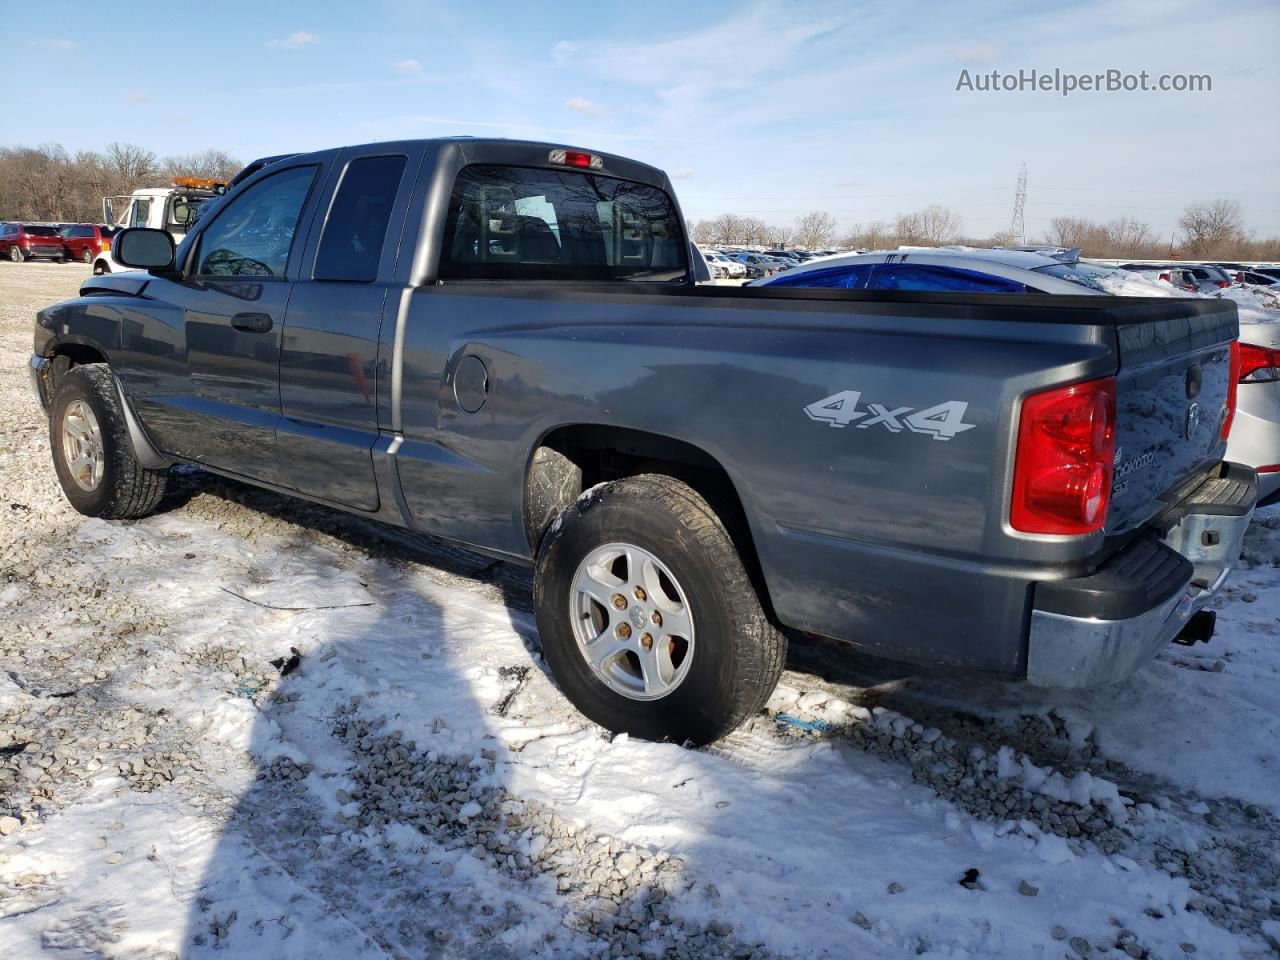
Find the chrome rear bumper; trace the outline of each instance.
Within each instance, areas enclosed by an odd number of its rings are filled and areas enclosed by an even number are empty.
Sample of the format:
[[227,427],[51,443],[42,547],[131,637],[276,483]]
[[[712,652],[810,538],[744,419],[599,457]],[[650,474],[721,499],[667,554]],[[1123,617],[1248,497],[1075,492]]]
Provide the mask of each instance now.
[[[1027,680],[1035,684],[1057,687],[1093,687],[1119,681],[1133,673],[1176,636],[1194,613],[1204,607],[1223,586],[1240,553],[1257,497],[1257,477],[1252,469],[1229,463],[1220,475],[1209,479],[1180,505],[1158,535],[1135,543],[1107,562],[1091,578],[1038,585],[1028,639]],[[1124,609],[1123,616],[1098,616],[1085,609],[1092,604],[1102,611]],[[1136,598],[1149,600],[1132,610]]]

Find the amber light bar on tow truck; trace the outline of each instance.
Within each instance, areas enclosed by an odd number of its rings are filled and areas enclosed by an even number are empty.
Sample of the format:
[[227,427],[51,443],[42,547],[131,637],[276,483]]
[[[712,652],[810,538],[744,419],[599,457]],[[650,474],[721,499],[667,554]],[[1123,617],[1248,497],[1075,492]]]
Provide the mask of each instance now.
[[551,164],[590,169],[603,169],[603,159],[599,156],[579,151],[562,148],[558,148],[550,151],[548,160]]
[[226,180],[208,178],[188,177],[174,177],[172,183],[174,187],[193,189],[201,189],[219,191],[225,191],[227,184]]

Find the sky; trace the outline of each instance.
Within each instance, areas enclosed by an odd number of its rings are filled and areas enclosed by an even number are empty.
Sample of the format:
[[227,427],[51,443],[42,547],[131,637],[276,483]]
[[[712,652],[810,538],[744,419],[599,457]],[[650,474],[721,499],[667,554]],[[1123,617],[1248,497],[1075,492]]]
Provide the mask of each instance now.
[[[1168,237],[1187,204],[1224,197],[1241,203],[1248,227],[1262,236],[1280,234],[1280,2],[1247,0],[1226,5],[1173,0],[1126,2],[915,3],[787,2],[410,2],[406,0],[282,3],[223,0],[209,5],[0,0],[0,34],[11,78],[45,77],[16,96],[12,87],[0,111],[0,146],[60,143],[70,150],[101,148],[113,140],[138,143],[164,156],[220,147],[244,158],[374,141],[461,134],[545,140],[628,155],[668,170],[686,216],[696,220],[728,211],[786,225],[810,209],[827,210],[846,228],[941,202],[960,213],[968,236],[981,237],[1009,228],[1019,165],[1027,163],[1027,239],[1044,237],[1052,217],[1137,218]],[[1209,92],[1084,92],[956,90],[963,77],[1028,70],[1210,75]]]

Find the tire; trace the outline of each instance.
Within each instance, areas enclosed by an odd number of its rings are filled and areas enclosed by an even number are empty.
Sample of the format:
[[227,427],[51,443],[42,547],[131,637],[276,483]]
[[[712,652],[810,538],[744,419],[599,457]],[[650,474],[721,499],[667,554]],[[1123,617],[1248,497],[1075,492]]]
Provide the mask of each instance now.
[[94,276],[98,276],[105,275],[111,273],[110,268],[104,263],[99,264],[95,264],[93,271]]
[[[74,366],[57,381],[48,417],[52,456],[60,484],[70,504],[83,515],[108,519],[130,519],[144,516],[153,511],[165,494],[168,472],[144,469],[135,460],[115,381],[105,363]],[[75,452],[87,454],[84,458],[74,457]]]
[[27,259],[26,256],[19,246],[15,244],[9,249],[9,258],[12,262],[19,263]]
[[[538,553],[535,581],[535,608],[543,653],[561,690],[586,717],[610,730],[652,740],[705,744],[721,738],[762,708],[776,685],[785,658],[786,640],[768,619],[729,532],[707,501],[687,484],[670,476],[646,474],[600,485],[564,511]],[[618,582],[618,594],[603,599],[626,599],[626,610],[616,611],[586,597],[579,589],[585,570]],[[587,661],[587,647],[619,635],[625,624],[630,645],[603,675]],[[669,689],[655,682],[656,696],[640,667],[640,646],[648,636],[650,663],[665,649],[668,663],[676,665]],[[662,588],[636,592],[635,588],[648,579],[624,556],[609,558],[622,547],[654,559],[666,578]],[[646,620],[647,610],[670,609],[671,624],[687,618],[691,637],[664,636]],[[584,642],[579,636],[599,634],[597,640]]]
[[94,258],[94,255],[92,251],[89,247],[85,247],[82,252],[80,259],[83,263],[88,264],[92,262]]

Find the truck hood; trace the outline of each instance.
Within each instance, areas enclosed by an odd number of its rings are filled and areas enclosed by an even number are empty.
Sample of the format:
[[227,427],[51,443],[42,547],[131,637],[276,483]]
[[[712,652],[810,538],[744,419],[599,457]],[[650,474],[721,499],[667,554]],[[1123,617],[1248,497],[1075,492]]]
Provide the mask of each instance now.
[[116,272],[89,277],[81,286],[80,291],[81,296],[108,293],[121,294],[133,296],[140,295],[150,281],[150,275],[144,270]]

